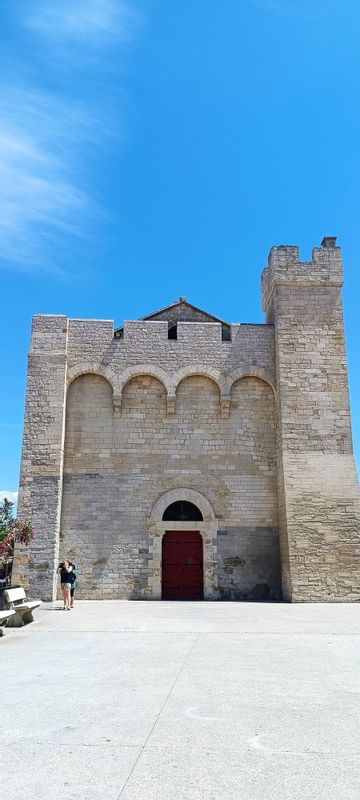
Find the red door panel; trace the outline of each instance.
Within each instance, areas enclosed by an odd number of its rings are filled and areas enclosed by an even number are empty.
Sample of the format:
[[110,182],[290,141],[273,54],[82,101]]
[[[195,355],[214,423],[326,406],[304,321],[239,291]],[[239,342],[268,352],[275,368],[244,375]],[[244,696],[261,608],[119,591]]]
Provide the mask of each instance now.
[[163,537],[162,548],[162,598],[169,600],[203,600],[203,544],[201,534],[195,531],[167,531]]

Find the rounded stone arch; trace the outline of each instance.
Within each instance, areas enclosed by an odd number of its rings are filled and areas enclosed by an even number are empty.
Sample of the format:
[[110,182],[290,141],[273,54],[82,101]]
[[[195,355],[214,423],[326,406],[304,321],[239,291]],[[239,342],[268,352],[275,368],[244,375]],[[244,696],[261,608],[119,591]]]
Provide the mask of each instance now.
[[213,382],[217,384],[219,390],[220,400],[226,392],[226,382],[224,377],[218,369],[210,367],[206,365],[196,364],[181,369],[172,375],[172,380],[175,392],[175,394],[180,383],[186,378],[200,375],[209,379]]
[[166,492],[158,498],[152,507],[149,520],[154,523],[162,523],[163,515],[168,506],[177,501],[187,501],[198,507],[203,517],[204,522],[214,521],[216,519],[213,507],[204,495],[195,490],[187,488],[177,488]]
[[156,379],[162,383],[168,396],[172,395],[174,392],[172,383],[169,374],[161,368],[148,364],[140,364],[126,369],[117,377],[116,386],[116,395],[121,396],[124,388],[127,383],[135,377],[144,376],[149,376]]
[[250,366],[252,367],[239,368],[231,372],[228,376],[226,381],[227,385],[227,393],[230,394],[233,384],[242,378],[254,377],[268,384],[272,390],[275,398],[276,396],[276,391],[272,374],[267,370],[257,366]]
[[89,374],[97,375],[106,379],[111,386],[114,395],[115,394],[116,378],[114,371],[107,367],[100,365],[95,362],[81,362],[68,369],[67,376],[67,389],[74,380],[82,375]]

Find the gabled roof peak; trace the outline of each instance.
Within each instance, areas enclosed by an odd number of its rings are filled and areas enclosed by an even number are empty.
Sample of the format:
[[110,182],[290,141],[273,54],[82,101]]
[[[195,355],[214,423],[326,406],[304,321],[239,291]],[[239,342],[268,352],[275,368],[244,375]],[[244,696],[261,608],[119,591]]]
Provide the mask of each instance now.
[[[178,322],[220,323],[225,330],[230,329],[229,323],[195,306],[187,301],[185,296],[180,296],[179,299],[168,305],[139,318],[139,321],[150,321],[154,320],[167,322],[169,327],[176,326]],[[119,328],[115,330],[115,336],[122,339],[123,328]]]
[[230,324],[223,320],[195,306],[187,301],[185,296],[180,296],[179,299],[168,305],[141,317],[142,320],[149,320],[162,317],[164,320],[168,314],[171,315],[177,312],[181,315],[185,313],[184,319],[181,320],[179,316],[179,321],[188,321],[218,322],[226,325]]

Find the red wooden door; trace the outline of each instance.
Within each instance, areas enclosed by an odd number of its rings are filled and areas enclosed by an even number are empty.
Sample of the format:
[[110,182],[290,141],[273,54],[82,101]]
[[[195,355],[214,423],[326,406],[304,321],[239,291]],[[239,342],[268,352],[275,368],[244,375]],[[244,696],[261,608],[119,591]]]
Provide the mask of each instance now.
[[203,544],[201,534],[195,531],[167,531],[163,537],[162,548],[162,599],[171,600],[203,600]]

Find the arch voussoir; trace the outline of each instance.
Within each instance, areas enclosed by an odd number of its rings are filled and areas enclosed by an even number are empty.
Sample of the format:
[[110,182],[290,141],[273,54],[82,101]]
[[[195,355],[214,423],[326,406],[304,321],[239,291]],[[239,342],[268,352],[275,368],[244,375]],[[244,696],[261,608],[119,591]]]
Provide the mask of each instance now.
[[170,490],[161,495],[155,502],[151,510],[150,517],[150,521],[157,522],[161,522],[164,513],[167,507],[173,503],[179,501],[187,501],[197,506],[201,512],[204,520],[215,520],[215,513],[211,504],[205,496],[199,492],[189,488],[183,487]]
[[267,369],[252,364],[251,366],[243,367],[234,370],[227,376],[226,383],[226,388],[227,394],[230,394],[234,383],[244,378],[250,377],[254,377],[268,384],[276,397],[275,380],[273,374]]
[[225,378],[221,372],[217,369],[203,364],[193,364],[195,365],[190,365],[179,370],[172,375],[172,381],[176,392],[179,385],[183,380],[189,377],[197,376],[197,375],[209,378],[211,380],[216,383],[219,389],[220,399],[226,391],[226,383]]
[[161,368],[150,364],[139,364],[128,368],[120,374],[117,379],[116,394],[121,395],[126,384],[135,377],[146,376],[152,377],[160,381],[163,385],[168,395],[173,393],[173,386],[169,374]]
[[79,362],[68,369],[67,374],[67,389],[75,379],[83,375],[90,374],[97,375],[106,379],[110,384],[115,395],[116,375],[114,371],[108,367],[100,364],[94,361],[89,361],[87,362]]

